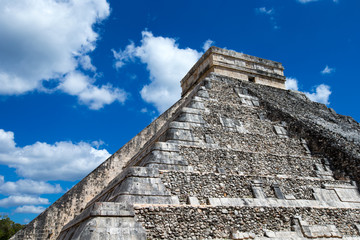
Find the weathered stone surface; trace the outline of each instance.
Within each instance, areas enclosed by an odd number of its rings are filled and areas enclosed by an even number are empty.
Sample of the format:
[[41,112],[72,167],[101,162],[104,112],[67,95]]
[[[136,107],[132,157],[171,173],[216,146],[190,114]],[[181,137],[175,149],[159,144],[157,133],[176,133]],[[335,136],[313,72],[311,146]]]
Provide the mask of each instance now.
[[[318,225],[323,226],[335,225],[338,231],[341,235],[354,236],[359,236],[356,228],[352,221],[354,217],[358,219],[360,210],[344,209],[336,209],[318,208],[314,209],[308,208],[296,208],[282,207],[278,208],[266,207],[255,207],[241,206],[243,207],[230,206],[226,207],[220,206],[216,207],[200,206],[165,206],[152,209],[148,206],[144,206],[135,210],[138,221],[142,223],[146,230],[148,239],[157,239],[161,238],[174,239],[181,237],[187,239],[193,236],[197,239],[210,239],[229,238],[231,235],[231,229],[236,229],[240,232],[252,233],[256,235],[256,239],[264,236],[266,231],[271,231],[275,233],[282,231],[290,233],[287,239],[294,235],[293,231],[291,235],[293,223],[293,216],[301,214],[303,219],[307,221],[310,226]],[[307,239],[302,236],[295,235],[299,239]]]
[[284,81],[282,64],[226,50],[211,48],[182,80],[183,98],[114,155],[14,237],[14,239],[105,239],[294,239],[360,239],[360,195],[357,187],[360,182],[360,125],[349,117],[339,115],[324,105],[312,102],[300,93],[282,89]]

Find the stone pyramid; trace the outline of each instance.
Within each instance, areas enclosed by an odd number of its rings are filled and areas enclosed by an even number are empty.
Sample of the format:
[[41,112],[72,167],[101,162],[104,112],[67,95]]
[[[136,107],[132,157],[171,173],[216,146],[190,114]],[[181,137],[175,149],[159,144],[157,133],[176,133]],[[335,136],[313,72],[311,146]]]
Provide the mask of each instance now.
[[224,49],[212,47],[201,58],[181,81],[182,98],[158,118],[24,228],[13,239],[167,239],[360,239],[360,195],[357,187],[360,182],[360,125],[350,117],[340,115],[322,104],[309,101],[303,93],[286,90],[282,64]]

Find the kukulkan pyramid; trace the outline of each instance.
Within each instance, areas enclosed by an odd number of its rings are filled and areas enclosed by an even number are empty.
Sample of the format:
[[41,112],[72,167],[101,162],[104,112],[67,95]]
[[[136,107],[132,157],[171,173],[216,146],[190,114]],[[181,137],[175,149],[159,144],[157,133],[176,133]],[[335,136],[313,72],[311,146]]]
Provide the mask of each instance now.
[[303,93],[286,90],[282,64],[236,52],[212,47],[201,58],[181,81],[182,91],[181,99],[137,135],[19,232],[13,239],[94,239],[98,240],[127,239],[360,239],[360,196],[358,187],[360,183],[360,125],[350,117],[340,115],[325,105],[310,101]]

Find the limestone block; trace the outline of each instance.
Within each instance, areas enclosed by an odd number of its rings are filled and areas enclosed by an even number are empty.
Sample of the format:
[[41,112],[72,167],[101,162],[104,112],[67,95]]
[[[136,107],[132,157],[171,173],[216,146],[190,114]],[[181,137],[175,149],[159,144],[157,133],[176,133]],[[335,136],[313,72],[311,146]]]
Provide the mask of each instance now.
[[130,177],[151,177],[156,178],[154,177],[159,177],[159,173],[157,169],[153,169],[144,167],[132,167],[127,170],[126,176]]
[[174,129],[178,129],[191,130],[191,124],[186,122],[180,122],[174,121],[169,124],[169,128]]
[[248,95],[248,90],[245,88],[243,88],[235,87],[234,90],[236,94],[240,97],[243,95]]
[[296,200],[296,198],[292,195],[288,194],[290,195],[286,195],[283,197],[287,200]]
[[168,129],[166,136],[166,139],[169,140],[176,140],[185,141],[194,142],[199,140],[193,136],[190,130],[178,129]]
[[178,165],[182,165],[187,166],[188,164],[188,162],[187,161],[183,159],[184,158],[177,153],[179,152],[171,152],[154,150],[145,157],[144,158],[141,162],[141,165],[146,166],[151,163],[167,164]]
[[260,105],[259,101],[256,99],[252,99],[252,105],[256,107],[259,107]]
[[193,205],[200,205],[200,203],[197,197],[192,197],[188,196],[187,201],[188,204]]
[[263,199],[267,197],[266,196],[264,192],[262,187],[263,183],[262,182],[258,180],[254,180],[252,183],[252,188],[253,194],[255,198]]
[[301,139],[301,142],[307,154],[311,154],[311,152],[309,148],[308,147],[307,143],[305,139]]
[[231,131],[233,131],[241,133],[245,133],[247,132],[245,128],[244,128],[242,124],[239,120],[235,120],[233,119],[220,116],[220,122],[225,129]]
[[88,218],[99,216],[109,216],[128,219],[133,219],[134,215],[134,211],[132,206],[124,203],[102,202],[96,202],[87,208],[79,215],[74,219],[64,226],[60,235],[59,239],[70,239],[78,230],[78,224],[86,222]]
[[234,90],[239,98],[240,98],[240,102],[244,105],[251,106],[259,107],[260,105],[258,98],[248,95],[248,93],[247,89],[234,88]]
[[202,111],[203,110],[195,109],[196,108],[183,107],[181,110],[182,113],[187,113],[197,115],[201,115]]
[[198,101],[192,100],[194,101],[191,101],[188,107],[191,108],[202,110],[205,110],[205,107],[202,101]]
[[206,123],[202,117],[201,115],[192,114],[186,113],[181,113],[179,117],[176,120],[176,121],[183,122],[195,123],[204,124]]
[[176,204],[176,205],[180,204],[180,202],[177,196],[161,196],[141,195],[119,195],[113,200],[116,202],[126,203],[128,204],[132,203],[133,204]]
[[276,236],[275,232],[268,230],[264,230],[264,236],[268,237],[269,238],[275,238]]
[[220,198],[208,198],[208,204],[214,206],[221,206],[222,204],[220,200]]
[[280,126],[276,126],[275,124],[274,129],[276,134],[280,136],[287,136],[287,132],[284,127]]
[[175,152],[179,152],[179,150],[178,145],[165,142],[157,142],[155,143],[154,144],[154,145],[152,149],[155,150],[166,151]]
[[146,161],[142,163],[145,166],[149,167],[150,164],[170,165],[184,166],[188,166],[188,162],[185,160],[183,160],[180,156],[176,156],[177,159],[173,158],[155,158],[149,159]]
[[346,202],[353,202],[360,203],[360,195],[358,190],[356,189],[339,188],[335,188],[335,191],[337,195],[340,199],[341,201]]
[[335,191],[334,190],[324,189],[317,188],[313,188],[313,194],[316,200],[321,201],[329,202],[330,201],[339,201],[339,199]]
[[189,172],[193,171],[193,167],[191,166],[178,165],[168,164],[154,163],[150,163],[145,166],[152,168],[156,168],[160,170],[178,171],[185,171]]
[[199,88],[201,89],[197,92],[197,96],[200,97],[205,98],[209,98],[209,93],[208,92],[205,88],[204,86],[203,88]]
[[328,230],[332,237],[338,238],[342,238],[342,235],[339,231],[335,225],[327,225]]
[[75,230],[67,232],[69,234],[61,234],[58,239],[61,240],[75,240],[90,239],[113,240],[146,240],[146,234],[145,230],[140,223],[136,222],[132,216],[132,218],[114,217],[93,217],[81,223]]
[[240,240],[245,239],[253,239],[257,236],[253,233],[244,232],[236,231],[232,231],[231,235],[231,239],[236,239]]
[[285,197],[282,192],[280,188],[278,183],[273,183],[272,186],[274,190],[276,197],[280,199],[285,199]]
[[108,199],[110,200],[116,196],[122,194],[144,195],[170,195],[167,191],[160,178],[152,178],[132,177],[127,177],[121,184],[114,188],[112,192],[111,197]]

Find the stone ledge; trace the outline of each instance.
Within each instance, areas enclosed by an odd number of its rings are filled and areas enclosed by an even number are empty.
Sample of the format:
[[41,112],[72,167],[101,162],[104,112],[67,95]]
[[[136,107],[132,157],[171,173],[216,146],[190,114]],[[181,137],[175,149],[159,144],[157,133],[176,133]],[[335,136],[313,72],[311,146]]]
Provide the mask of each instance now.
[[77,216],[71,221],[63,227],[62,231],[64,231],[87,219],[91,217],[102,216],[124,217],[134,217],[135,215],[133,207],[131,205],[127,205],[123,203],[105,202],[96,202],[90,207],[84,210],[81,214]]
[[[284,174],[278,175],[270,175],[248,174],[241,172],[237,172],[239,173],[235,174],[231,172],[222,173],[218,172],[202,171],[196,171],[196,170],[189,172],[190,171],[179,170],[173,171],[175,170],[168,170],[164,169],[163,171],[162,169],[158,171],[161,175],[164,172],[177,172],[195,174],[203,175],[212,174],[220,176],[220,175],[235,176],[242,176],[255,177],[262,178],[283,179],[300,180],[321,181],[330,181],[334,182],[340,180],[324,180],[323,178],[317,177],[307,177],[288,175],[282,175]],[[337,187],[338,188],[351,189],[357,189],[350,185],[352,181],[344,181],[343,179],[344,182],[350,184],[348,185],[332,185]]]
[[312,208],[321,209],[325,208],[330,209],[360,209],[360,203],[353,203],[336,201],[328,202],[313,200],[290,200],[270,198],[247,198],[249,199],[241,198],[208,198],[208,205],[215,206],[226,206],[255,207],[271,207],[276,208],[280,207],[291,208]]

